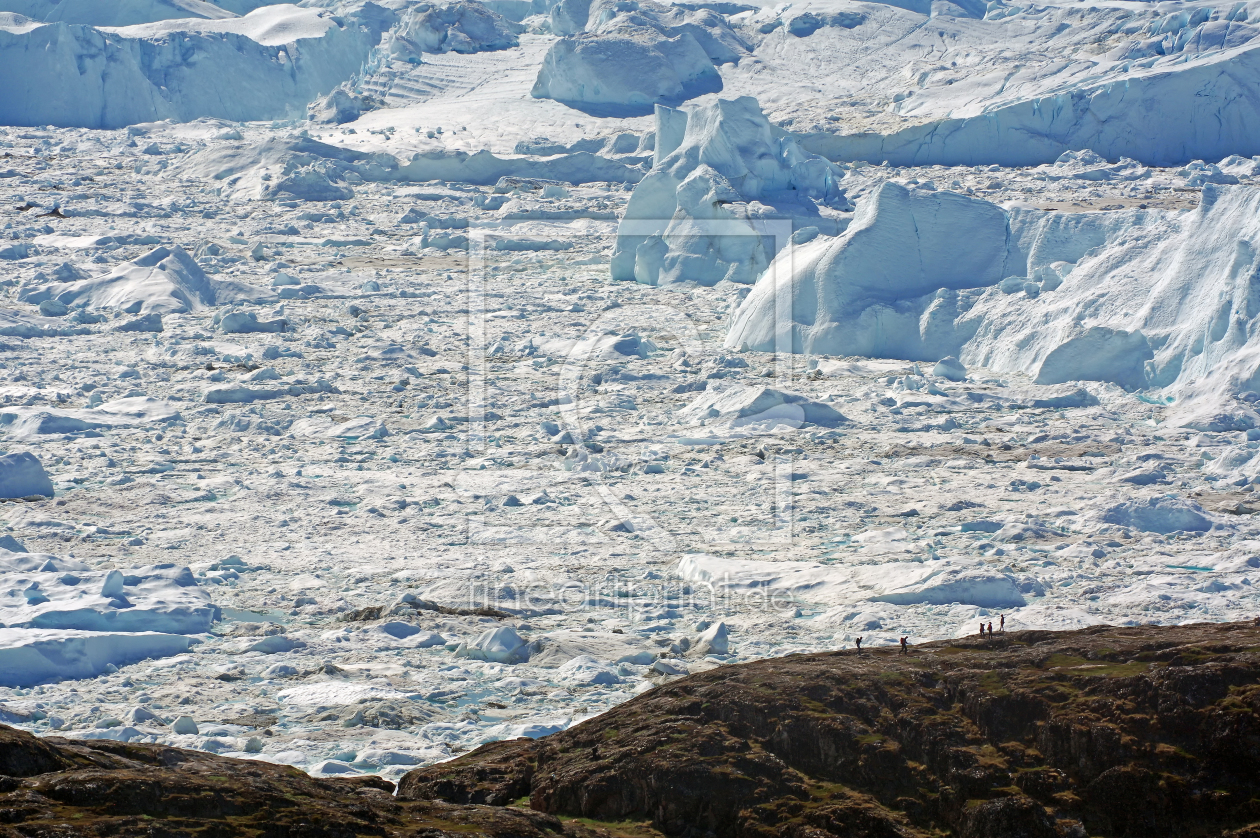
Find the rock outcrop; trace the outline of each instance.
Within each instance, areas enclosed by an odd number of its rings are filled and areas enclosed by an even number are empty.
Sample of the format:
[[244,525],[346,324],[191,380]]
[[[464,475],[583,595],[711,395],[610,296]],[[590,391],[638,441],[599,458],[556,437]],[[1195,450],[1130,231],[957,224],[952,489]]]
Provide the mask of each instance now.
[[1249,624],[1205,624],[1179,627],[1096,628],[1060,633],[1028,631],[927,644],[902,657],[893,649],[794,656],[713,670],[656,689],[594,719],[546,739],[496,742],[449,763],[413,771],[402,779],[398,797],[501,806],[527,796],[533,810],[606,822],[641,822],[670,835],[775,836],[1041,836],[1260,835],[1260,811],[1256,807],[1260,756],[1260,629]]
[[1252,838],[1260,834],[1260,627],[1249,623],[1022,632],[928,643],[900,656],[895,648],[802,655],[725,667],[672,681],[594,719],[549,737],[493,742],[456,760],[409,772],[397,789],[381,778],[316,779],[288,767],[160,746],[36,737],[0,726],[0,835],[332,835],[635,836],[828,836],[1038,838],[1171,835]]
[[0,836],[23,836],[284,835],[316,838],[366,835],[441,838],[457,836],[493,836],[497,838],[551,838],[593,835],[580,825],[563,825],[555,817],[522,809],[395,800],[392,783],[379,778],[315,779],[292,767],[154,745],[131,745],[107,740],[78,742],[56,738],[40,739],[21,731],[0,725]]

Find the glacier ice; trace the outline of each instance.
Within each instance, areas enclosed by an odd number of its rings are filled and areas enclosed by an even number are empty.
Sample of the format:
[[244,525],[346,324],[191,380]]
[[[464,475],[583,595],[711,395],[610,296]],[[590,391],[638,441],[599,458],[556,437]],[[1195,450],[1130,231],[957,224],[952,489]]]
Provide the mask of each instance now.
[[[0,103],[0,122],[10,125],[48,125],[111,128],[166,119],[189,120],[204,116],[236,120],[268,119],[305,113],[308,101],[333,89],[359,69],[373,43],[366,29],[328,13],[289,5],[265,6],[242,18],[219,20],[178,19],[110,29],[61,22],[41,24],[23,19],[0,21],[0,75],[12,81]],[[65,67],[77,67],[77,73],[65,73]],[[223,78],[232,78],[231,86],[222,85]]]
[[[885,183],[865,198],[844,234],[789,247],[778,257],[737,311],[725,344],[731,348],[932,360],[953,355],[969,366],[1024,372],[1045,385],[1080,380],[1108,381],[1130,389],[1169,388],[1189,403],[1199,396],[1257,390],[1260,378],[1252,325],[1260,310],[1251,300],[1260,236],[1255,220],[1260,191],[1244,186],[1205,186],[1199,209],[1184,213],[1132,210],[1120,212],[1059,214],[997,205],[961,195]],[[1019,293],[1005,293],[1012,280],[1018,280]]]
[[187,652],[195,640],[187,636],[148,631],[136,632],[85,631],[81,630],[0,628],[0,686],[25,687],[59,680],[91,678],[107,672],[111,668],[153,658],[167,657]]
[[453,2],[435,4],[423,3],[411,6],[403,14],[399,24],[391,29],[383,46],[393,57],[419,60],[422,53],[468,53],[509,49],[519,45],[518,35],[522,28],[519,24],[506,19],[475,0],[457,0]]
[[720,76],[699,43],[687,32],[669,38],[651,27],[622,27],[614,32],[584,33],[562,38],[548,52],[532,92],[536,98],[549,98],[590,113],[629,116],[650,113],[655,104],[674,104],[722,89]]
[[222,615],[188,569],[167,563],[127,570],[90,571],[81,561],[43,554],[16,554],[0,549],[0,679],[0,686],[25,686],[66,679],[90,678],[115,667],[150,658],[185,653],[196,640],[188,636],[207,632]]
[[[173,19],[200,18],[215,20],[235,17],[234,11],[207,0],[120,0],[104,3],[93,0],[0,0],[0,12],[10,12],[39,22],[79,24],[98,27],[120,27]],[[256,0],[253,5],[266,5]]]
[[836,231],[836,220],[820,215],[819,205],[847,207],[837,167],[822,158],[802,151],[790,137],[777,136],[754,98],[747,97],[677,110],[656,108],[656,137],[653,168],[637,185],[622,218],[611,263],[612,278],[656,285],[689,280],[710,286],[724,279],[746,285],[756,280],[788,237],[766,227],[765,221],[786,221],[788,228],[814,226]]
[[197,261],[179,246],[157,248],[98,277],[29,285],[23,288],[20,299],[37,305],[49,299],[78,308],[117,310],[129,314],[148,315],[191,311],[222,304],[266,296],[265,292],[243,283],[208,277]]
[[52,497],[54,493],[53,485],[38,458],[29,452],[8,453],[0,457],[0,498],[23,498],[31,496],[43,496]]
[[722,16],[706,9],[682,9],[644,0],[613,2],[606,0],[563,0],[551,8],[551,29],[562,37],[549,49],[530,95],[552,99],[589,113],[628,116],[651,113],[655,104],[675,105],[704,94],[721,91],[723,82],[715,65],[738,62],[748,51],[748,46]]

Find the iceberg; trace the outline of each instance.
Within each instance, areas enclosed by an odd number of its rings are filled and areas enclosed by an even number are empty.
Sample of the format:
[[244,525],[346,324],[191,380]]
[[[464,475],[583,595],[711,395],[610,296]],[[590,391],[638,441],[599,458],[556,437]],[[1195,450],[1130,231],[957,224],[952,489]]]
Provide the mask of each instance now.
[[635,187],[621,222],[611,264],[612,279],[658,285],[687,280],[710,286],[724,280],[751,285],[789,239],[780,229],[825,228],[838,233],[837,221],[821,215],[819,207],[847,208],[848,202],[838,184],[843,173],[832,163],[801,150],[791,137],[777,135],[754,98],[743,97],[680,110],[657,107],[654,167]]
[[325,11],[281,4],[263,7],[240,18],[166,20],[119,27],[98,27],[66,22],[39,23],[21,18],[0,19],[0,76],[9,81],[5,96],[0,97],[0,123],[11,125],[48,125],[108,129],[167,119],[186,121],[206,116],[243,121],[302,115],[309,101],[332,90],[359,69],[375,42],[365,28]]
[[1045,385],[1087,380],[1111,382],[1127,389],[1156,388],[1175,396],[1180,424],[1205,429],[1244,430],[1257,422],[1246,409],[1231,420],[1202,416],[1196,404],[1219,404],[1230,395],[1260,390],[1260,312],[1251,289],[1260,270],[1260,190],[1244,186],[1204,186],[1200,206],[1189,212],[1142,210],[1061,214],[1021,208],[1006,209],[980,199],[886,182],[864,199],[844,234],[788,247],[765,272],[735,314],[725,342],[728,348],[838,355],[863,355],[930,362],[950,355],[969,367],[1024,373]]

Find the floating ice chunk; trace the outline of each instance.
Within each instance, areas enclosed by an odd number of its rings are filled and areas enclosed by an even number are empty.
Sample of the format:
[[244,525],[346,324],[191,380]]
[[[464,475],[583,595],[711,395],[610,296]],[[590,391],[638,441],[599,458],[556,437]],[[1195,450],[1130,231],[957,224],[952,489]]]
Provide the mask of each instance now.
[[259,652],[265,654],[274,654],[288,652],[305,644],[300,641],[296,641],[284,635],[271,635],[260,639],[247,647],[245,651]]
[[1143,501],[1139,500],[1129,501],[1111,506],[1102,513],[1102,522],[1133,527],[1143,531],[1164,534],[1180,531],[1204,532],[1212,528],[1212,522],[1198,504],[1180,498],[1159,496]]
[[336,170],[324,162],[321,161],[296,168],[264,187],[261,192],[261,197],[266,200],[339,201],[348,200],[354,197],[354,189],[344,184],[334,183],[329,174]]
[[387,35],[383,48],[396,58],[418,58],[423,53],[470,53],[509,49],[519,46],[518,35],[525,27],[506,19],[475,0],[456,0],[439,5],[421,4],[407,10],[399,24]]
[[199,727],[194,719],[186,714],[175,719],[170,726],[173,733],[181,735],[197,735],[199,732]]
[[[104,573],[69,567],[74,561],[55,559],[62,567],[46,560],[35,570],[0,569],[0,623],[12,627],[83,630],[88,631],[157,631],[175,634],[205,633],[219,617],[219,610],[187,569],[170,565]],[[28,590],[39,592],[39,598],[15,604],[16,595]],[[65,575],[64,570],[75,569],[73,574]],[[0,568],[14,562],[2,562]]]
[[959,382],[966,380],[966,368],[955,356],[948,356],[938,361],[933,368],[932,374],[936,376],[945,378],[950,381]]
[[756,424],[783,424],[795,427],[810,423],[824,427],[834,427],[846,421],[845,417],[829,405],[811,400],[807,397],[766,387],[752,387],[738,385],[711,392],[707,392],[679,411],[677,417],[680,422],[695,424],[703,420],[725,422],[736,428]]
[[1148,469],[1138,468],[1115,477],[1117,482],[1143,486],[1169,482],[1164,471],[1157,469]]
[[1099,404],[1098,398],[1080,386],[1068,389],[1062,387],[1058,392],[1042,393],[1032,398],[1028,403],[1035,408],[1073,408],[1093,406]]
[[95,677],[107,671],[107,667],[118,667],[146,659],[172,656],[186,652],[195,640],[186,636],[145,631],[136,633],[16,628],[0,628],[0,686],[22,687],[54,681]]
[[0,310],[0,336],[29,338],[36,337],[69,336],[86,334],[89,330],[74,322],[74,318],[60,319],[43,317],[20,311]]
[[154,311],[147,314],[125,322],[117,326],[112,330],[120,332],[162,333],[164,328],[160,312]]
[[280,691],[276,695],[277,699],[287,704],[306,706],[342,706],[377,700],[394,701],[408,698],[408,694],[392,688],[374,686],[367,684],[336,680],[303,684]]
[[890,578],[885,581],[886,591],[871,597],[871,601],[886,602],[897,605],[962,603],[984,607],[1016,607],[1025,605],[1026,601],[1015,578],[1009,575],[980,568],[938,568],[919,578],[902,579]]
[[1046,355],[1034,380],[1039,384],[1055,384],[1077,380],[1109,381],[1130,390],[1146,386],[1145,364],[1155,356],[1145,336],[1140,330],[1128,331],[1101,326],[1091,326],[1062,342]]
[[17,439],[28,439],[47,434],[67,434],[85,431],[168,423],[181,420],[180,413],[167,402],[139,395],[104,403],[90,409],[67,409],[28,407],[9,407],[0,409],[0,426],[7,426],[9,437]]
[[703,656],[708,654],[721,655],[729,655],[729,630],[724,622],[719,621],[708,628],[697,637],[691,651],[695,654]]
[[224,387],[212,388],[207,391],[203,398],[206,404],[246,404],[254,402],[279,398],[287,394],[287,390],[260,388],[252,388],[240,385],[233,385]]
[[404,639],[415,635],[421,633],[421,629],[413,624],[399,621],[392,621],[381,625],[379,629],[392,637],[399,639]]
[[678,676],[687,675],[688,671],[685,665],[680,662],[676,661],[656,660],[652,665],[652,670],[657,673],[668,676]]
[[22,296],[27,302],[38,303],[52,298],[69,306],[84,306],[95,309],[115,309],[125,313],[145,315],[193,311],[239,299],[250,299],[260,296],[260,290],[241,283],[210,278],[187,252],[177,246],[158,248],[130,261],[99,277],[31,286],[23,289]]
[[344,83],[322,99],[312,103],[309,107],[309,119],[319,124],[342,124],[356,120],[362,115],[364,108],[364,97],[353,94]]
[[266,333],[277,333],[284,332],[290,327],[287,319],[282,318],[266,321],[260,321],[257,314],[252,311],[234,311],[223,315],[218,324],[221,331],[227,334]]
[[328,437],[350,439],[382,439],[389,436],[390,432],[383,421],[372,417],[359,417],[345,423],[335,426],[326,433]]
[[166,724],[159,716],[143,706],[137,706],[128,711],[124,717],[125,721],[133,725],[154,722],[158,724]]
[[124,578],[122,572],[115,570],[111,570],[106,573],[100,589],[100,595],[108,599],[112,599],[121,596],[124,592]]
[[657,107],[654,166],[635,189],[620,225],[611,266],[613,279],[656,285],[689,280],[708,286],[725,279],[746,284],[754,282],[789,236],[769,234],[760,222],[768,218],[790,222],[787,227],[816,227],[837,233],[837,226],[821,216],[816,203],[847,209],[848,202],[838,185],[843,173],[831,162],[803,151],[790,137],[777,138],[755,98],[745,97],[682,110]]
[[523,662],[529,659],[529,644],[510,626],[502,626],[486,631],[470,643],[461,643],[454,652],[459,657],[510,664]]
[[[54,487],[38,458],[28,452],[0,455],[0,498],[23,498],[33,496],[54,497]],[[5,536],[7,540],[13,541],[12,536]],[[5,549],[13,548],[0,544]],[[14,546],[21,548],[14,540]]]
[[621,682],[621,678],[610,668],[588,655],[583,655],[574,658],[559,667],[556,672],[556,676],[559,681],[570,686],[582,686],[613,685]]

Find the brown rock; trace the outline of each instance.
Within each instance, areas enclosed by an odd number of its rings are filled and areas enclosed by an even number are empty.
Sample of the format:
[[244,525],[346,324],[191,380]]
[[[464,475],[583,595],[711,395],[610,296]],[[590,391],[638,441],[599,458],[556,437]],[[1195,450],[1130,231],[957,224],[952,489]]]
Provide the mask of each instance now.
[[501,802],[527,795],[534,810],[607,822],[647,822],[670,836],[921,836],[951,834],[966,838],[1083,838],[1089,836],[1260,836],[1260,708],[1260,630],[1250,624],[1206,624],[1178,627],[1095,628],[1074,632],[1024,632],[927,644],[901,658],[892,649],[793,656],[712,670],[659,687],[590,721],[545,739],[494,743],[448,763],[412,771],[400,783],[400,799]]

